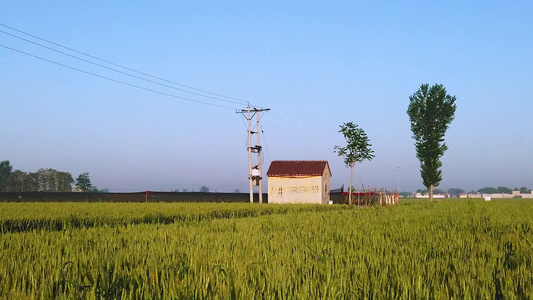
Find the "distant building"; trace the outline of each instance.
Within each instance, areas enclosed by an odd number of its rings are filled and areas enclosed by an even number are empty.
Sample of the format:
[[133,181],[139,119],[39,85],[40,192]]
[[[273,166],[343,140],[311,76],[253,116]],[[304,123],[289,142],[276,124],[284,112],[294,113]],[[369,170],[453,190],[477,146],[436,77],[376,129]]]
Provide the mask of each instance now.
[[[415,196],[415,198],[429,198],[429,194],[416,193]],[[434,193],[433,198],[446,198],[446,195],[440,194],[435,194]]]
[[533,190],[529,193],[523,194],[519,192],[521,191],[512,191],[512,193],[508,194],[504,193],[500,193],[490,194],[486,193],[468,194],[468,198],[480,198],[489,197],[493,199],[509,199],[516,198],[529,199],[533,199]]
[[533,199],[533,190],[528,194],[521,194],[521,198],[526,199],[524,198]]
[[328,204],[330,197],[330,179],[332,175],[329,165],[327,161],[273,161],[270,166],[267,172],[268,180],[268,203],[298,203],[321,204]]

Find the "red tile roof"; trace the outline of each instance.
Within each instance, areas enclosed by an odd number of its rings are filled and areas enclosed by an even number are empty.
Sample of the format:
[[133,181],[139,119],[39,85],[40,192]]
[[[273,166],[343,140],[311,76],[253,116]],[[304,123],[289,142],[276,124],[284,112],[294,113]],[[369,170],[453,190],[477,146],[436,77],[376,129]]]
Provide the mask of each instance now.
[[330,174],[332,174],[327,161],[272,161],[272,162],[267,172],[267,176],[271,177],[275,177],[308,176],[322,176],[322,175],[326,167]]

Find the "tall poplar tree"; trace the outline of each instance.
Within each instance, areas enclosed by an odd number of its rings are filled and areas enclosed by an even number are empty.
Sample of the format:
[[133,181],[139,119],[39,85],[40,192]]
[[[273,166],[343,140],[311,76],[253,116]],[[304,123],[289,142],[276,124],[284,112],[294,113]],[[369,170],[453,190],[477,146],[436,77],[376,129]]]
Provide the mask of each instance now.
[[417,156],[420,162],[423,184],[428,188],[430,201],[433,201],[433,194],[434,188],[438,186],[442,179],[442,173],[440,169],[442,165],[440,158],[448,148],[444,142],[444,137],[450,123],[453,121],[456,109],[456,97],[448,95],[444,86],[440,84],[436,84],[430,87],[428,84],[423,84],[413,95],[409,97],[410,103],[407,112],[409,116],[415,144]]

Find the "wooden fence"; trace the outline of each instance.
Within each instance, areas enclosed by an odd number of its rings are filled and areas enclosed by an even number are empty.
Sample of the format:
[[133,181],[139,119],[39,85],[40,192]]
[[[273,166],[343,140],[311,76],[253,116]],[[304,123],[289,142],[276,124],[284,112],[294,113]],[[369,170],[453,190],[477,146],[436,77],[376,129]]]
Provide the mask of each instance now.
[[[352,193],[352,204],[360,206],[377,206],[394,205],[399,203],[399,197],[398,193],[391,192],[384,190],[376,190],[354,190]],[[349,204],[349,192],[342,192],[342,204]]]

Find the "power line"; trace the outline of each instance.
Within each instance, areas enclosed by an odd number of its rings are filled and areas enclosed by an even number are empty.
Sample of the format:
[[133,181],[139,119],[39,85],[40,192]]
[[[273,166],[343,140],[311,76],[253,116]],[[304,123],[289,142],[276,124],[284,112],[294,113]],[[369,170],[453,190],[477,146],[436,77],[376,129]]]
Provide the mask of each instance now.
[[262,125],[261,127],[260,125],[262,136],[263,134],[263,139],[265,146],[266,154],[267,152],[268,161],[271,162],[271,158],[270,157],[268,148],[265,135],[263,129]]
[[115,69],[93,62],[70,54],[52,48],[38,43],[18,36],[12,34],[2,30],[0,32],[13,37],[44,48],[79,60],[106,69],[125,75],[142,80],[148,82],[160,85],[166,87],[195,95],[212,99],[225,102],[237,104],[242,104],[242,102],[239,102],[228,100],[223,99],[216,97],[205,95],[198,93],[189,91],[165,84],[157,82],[156,81],[144,78],[134,75]]
[[[126,70],[152,78],[186,88],[200,92],[215,96],[233,100],[237,101],[241,104],[248,104],[249,102],[244,100],[219,94],[196,88],[165,79],[157,76],[152,75],[130,68],[97,57],[62,45],[40,37],[31,34],[23,31],[4,24],[0,23],[0,26],[2,26],[31,37],[51,44],[56,46],[91,58]],[[130,76],[135,76],[130,74],[126,74]],[[55,50],[53,50],[59,52],[61,51]],[[22,39],[24,38],[16,37]],[[193,93],[192,91],[188,93]],[[207,95],[203,97],[208,97]],[[84,60],[79,58],[77,59]],[[115,71],[117,70],[111,69]]]
[[159,91],[118,80],[112,78],[97,74],[74,67],[70,66],[57,62],[35,55],[19,50],[0,44],[0,48],[1,47],[32,57],[51,63],[70,69],[80,72],[111,81],[125,85],[139,89],[179,99],[197,103],[208,105],[236,110],[237,108],[216,104],[198,100],[196,100],[179,96]]

